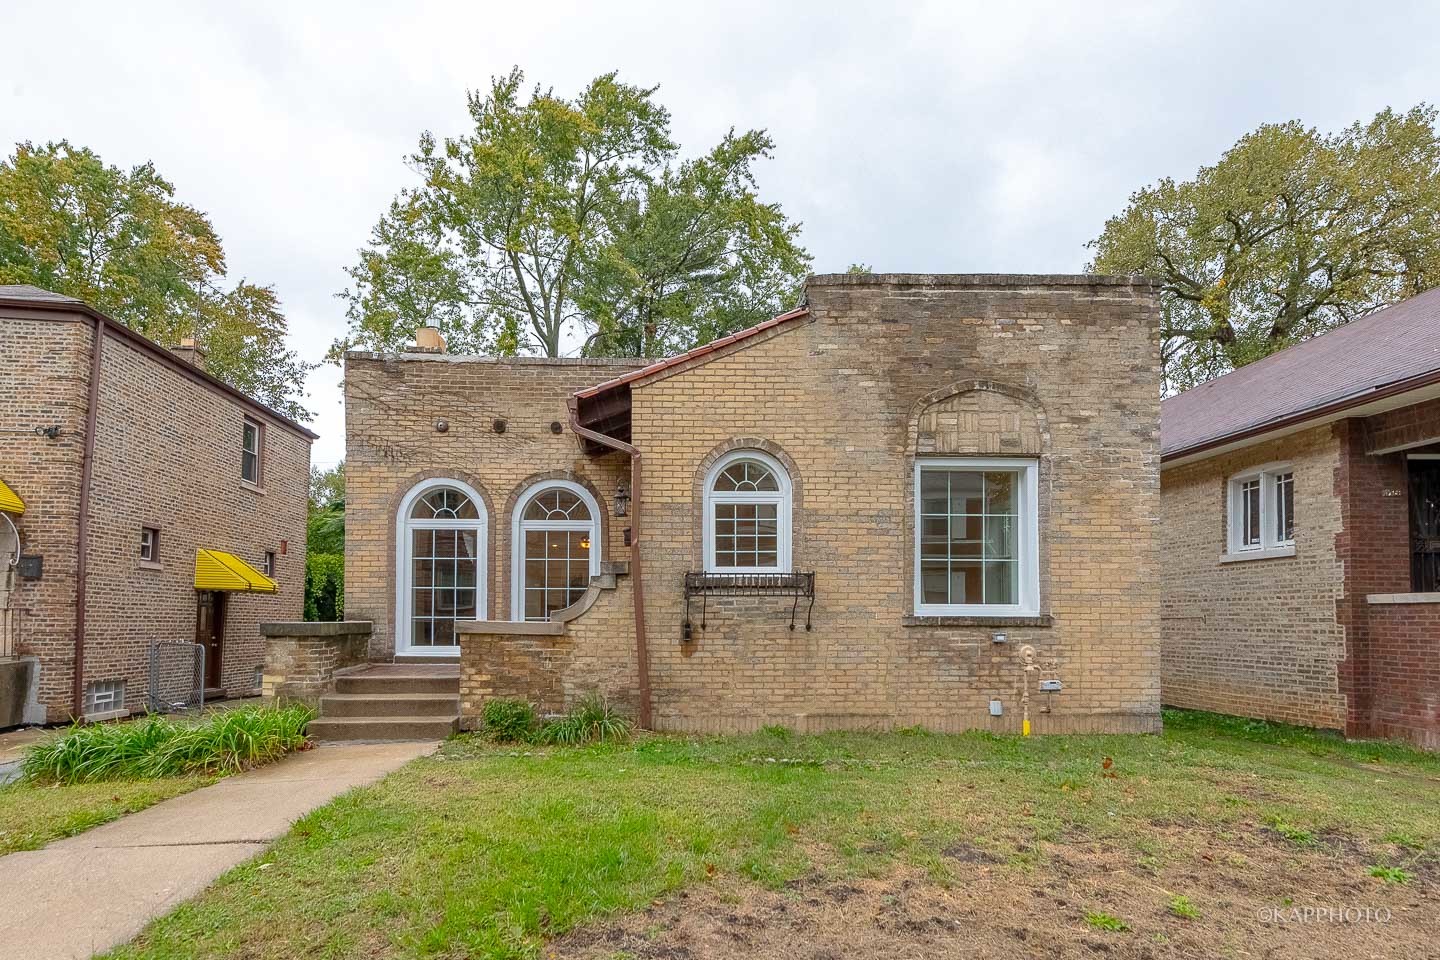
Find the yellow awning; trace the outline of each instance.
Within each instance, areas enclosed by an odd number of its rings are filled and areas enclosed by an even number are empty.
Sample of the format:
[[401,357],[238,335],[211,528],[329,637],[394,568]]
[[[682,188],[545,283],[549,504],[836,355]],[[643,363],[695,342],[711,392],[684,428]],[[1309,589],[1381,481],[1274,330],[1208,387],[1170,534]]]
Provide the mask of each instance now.
[[276,582],[233,554],[217,550],[199,549],[196,556],[195,583],[196,590],[275,593],[278,586]]
[[12,491],[4,482],[0,479],[0,511],[16,514],[23,514],[25,506],[21,498]]

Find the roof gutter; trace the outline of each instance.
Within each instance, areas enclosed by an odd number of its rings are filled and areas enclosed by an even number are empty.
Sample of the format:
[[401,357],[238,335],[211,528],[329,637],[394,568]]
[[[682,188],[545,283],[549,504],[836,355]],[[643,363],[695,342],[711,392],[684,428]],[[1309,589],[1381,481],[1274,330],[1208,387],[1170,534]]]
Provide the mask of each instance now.
[[1272,432],[1397,396],[1415,390],[1440,384],[1440,369],[1438,369],[1332,402],[1288,415],[1259,425],[1198,443],[1188,447],[1161,454],[1161,464],[1202,453],[1235,443],[1260,437]]
[[651,687],[644,601],[642,555],[642,472],[640,451],[634,446],[583,426],[579,421],[578,396],[572,395],[567,402],[571,429],[578,435],[595,443],[626,454],[630,457],[631,477],[631,499],[633,514],[631,525],[631,572],[637,665],[638,723],[642,729],[652,729]]
[[85,650],[88,550],[91,494],[98,416],[103,349],[107,323],[105,316],[96,312],[89,315],[94,325],[94,337],[89,378],[85,433],[82,456],[82,470],[77,529],[77,560],[74,622],[75,626],[72,678],[72,719],[79,721],[83,715],[84,699],[84,658]]

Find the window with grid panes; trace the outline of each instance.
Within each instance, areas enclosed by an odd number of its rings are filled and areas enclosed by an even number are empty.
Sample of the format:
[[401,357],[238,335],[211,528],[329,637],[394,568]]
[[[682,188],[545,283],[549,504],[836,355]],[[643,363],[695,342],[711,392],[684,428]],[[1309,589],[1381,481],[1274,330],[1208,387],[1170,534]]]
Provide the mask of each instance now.
[[705,496],[705,566],[707,572],[730,573],[777,573],[790,571],[790,480],[783,467],[771,457],[758,451],[740,450],[731,453],[716,463],[707,477]]

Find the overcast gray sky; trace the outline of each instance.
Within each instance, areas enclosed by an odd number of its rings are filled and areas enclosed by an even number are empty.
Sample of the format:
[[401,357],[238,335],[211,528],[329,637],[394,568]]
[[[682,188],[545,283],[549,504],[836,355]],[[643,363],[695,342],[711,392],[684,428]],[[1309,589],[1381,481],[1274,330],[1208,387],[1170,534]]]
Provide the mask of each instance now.
[[[547,3],[143,3],[4,0],[0,20],[6,53],[0,73],[0,145],[66,138],[125,168],[149,159],[176,185],[178,198],[209,213],[226,246],[232,276],[275,285],[288,311],[295,348],[313,360],[343,331],[343,270],[392,196],[414,179],[402,161],[423,129],[443,135],[463,132],[465,93],[518,63],[529,77],[569,96],[598,73],[616,69],[629,82],[658,85],[681,145],[698,153],[730,128],[766,127],[777,142],[776,156],[759,170],[763,194],[804,224],[803,239],[822,273],[862,260],[884,271],[1080,271],[1090,240],[1135,188],[1164,176],[1187,177],[1259,123],[1297,118],[1325,130],[1440,96],[1440,11],[1438,3],[1162,3],[967,3]],[[330,466],[344,455],[338,369],[325,366],[309,382],[317,464]]]

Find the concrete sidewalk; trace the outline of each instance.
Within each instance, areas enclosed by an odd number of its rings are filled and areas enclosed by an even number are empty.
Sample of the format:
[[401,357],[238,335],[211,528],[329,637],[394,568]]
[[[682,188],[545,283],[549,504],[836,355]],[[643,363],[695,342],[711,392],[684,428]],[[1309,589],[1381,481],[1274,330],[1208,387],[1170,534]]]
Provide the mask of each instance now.
[[432,753],[437,742],[326,745],[190,793],[37,850],[0,857],[0,890],[8,891],[0,918],[0,953],[26,960],[85,958],[129,940],[153,919],[200,892],[220,874],[262,852],[297,819],[349,789],[372,782],[417,757]]

